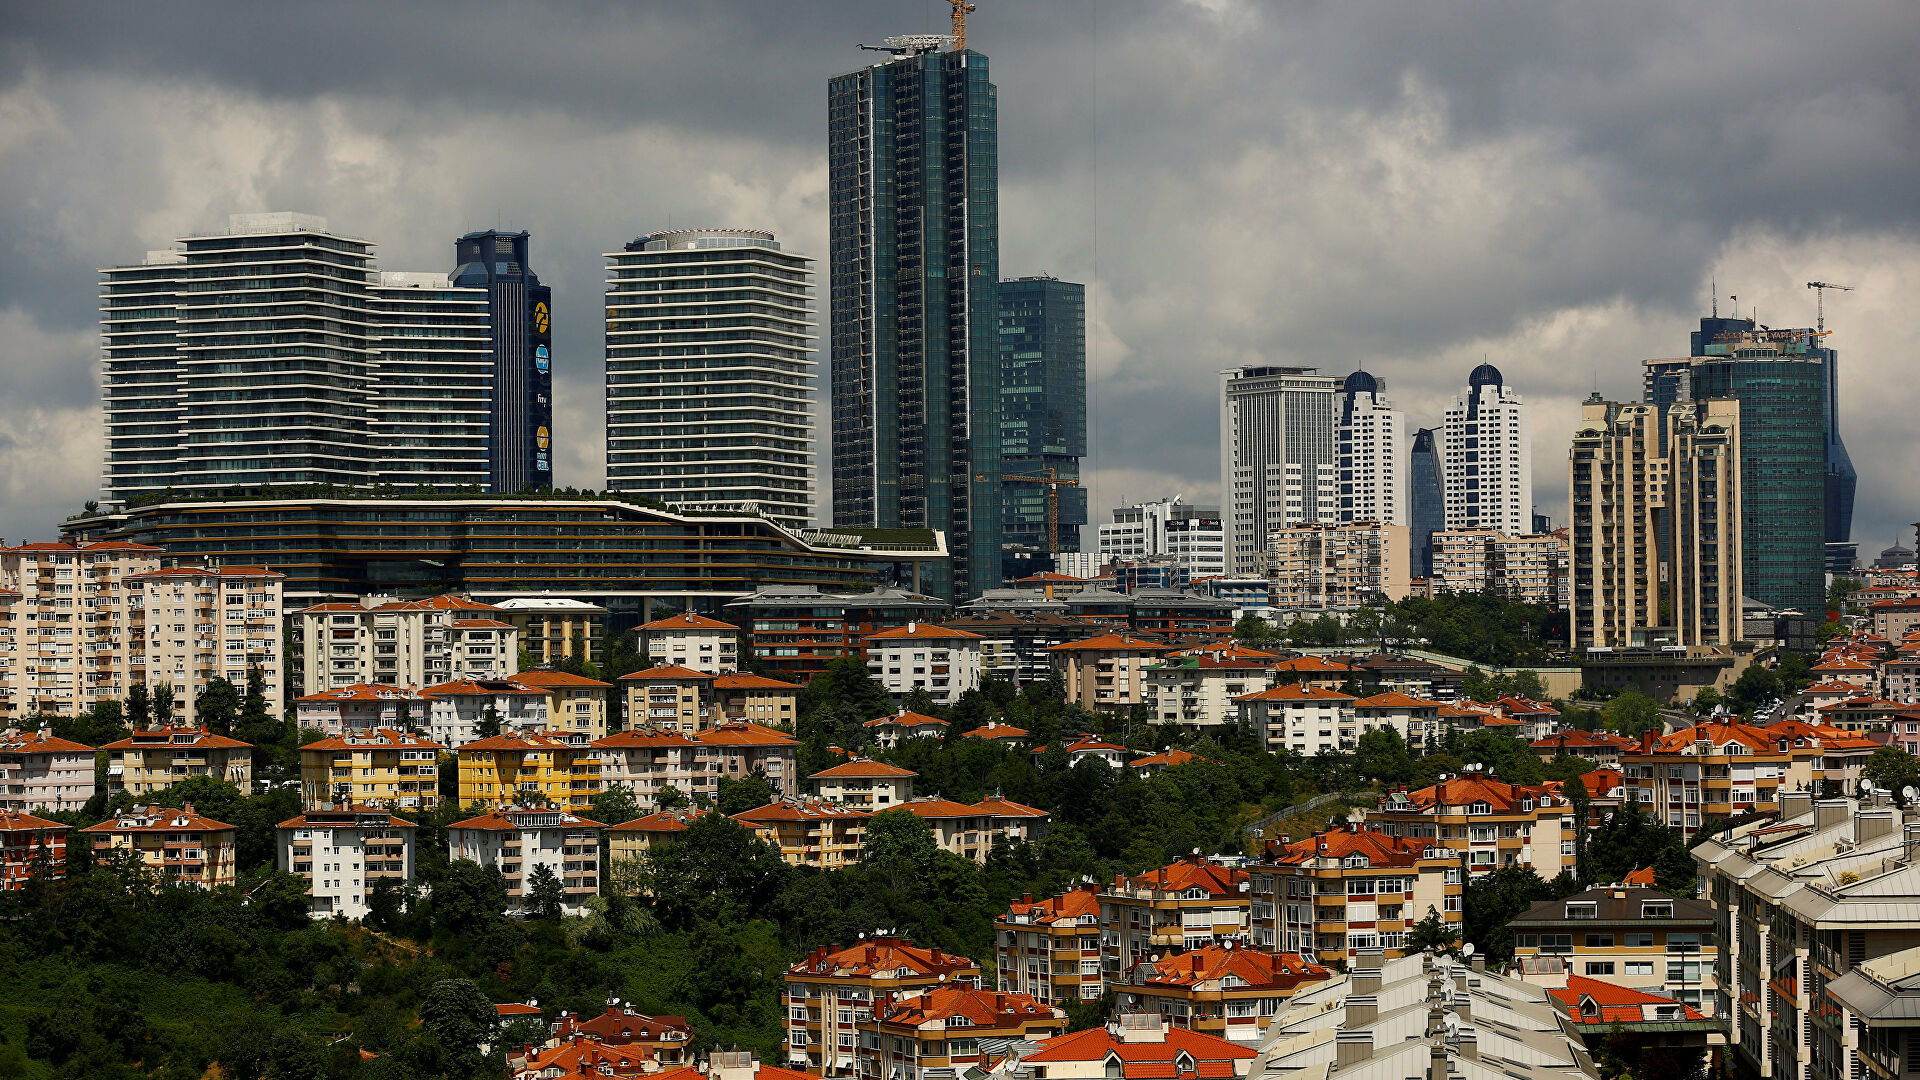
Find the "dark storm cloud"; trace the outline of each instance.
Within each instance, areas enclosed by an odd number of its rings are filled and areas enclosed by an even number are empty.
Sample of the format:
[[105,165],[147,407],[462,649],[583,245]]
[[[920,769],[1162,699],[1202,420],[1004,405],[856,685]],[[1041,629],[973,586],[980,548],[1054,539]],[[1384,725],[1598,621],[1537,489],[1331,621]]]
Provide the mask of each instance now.
[[[1429,423],[1483,353],[1536,403],[1537,499],[1560,504],[1566,419],[1590,387],[1631,395],[1640,358],[1679,351],[1712,275],[1783,322],[1811,320],[1805,279],[1859,275],[1862,292],[1848,297],[1846,413],[1863,473],[1860,535],[1906,519],[1920,482],[1882,464],[1912,450],[1902,424],[1906,358],[1920,347],[1898,300],[1919,284],[1920,21],[1909,4],[1290,4],[992,0],[972,21],[1001,93],[1002,269],[1092,282],[1096,510],[1120,496],[1211,495],[1217,486],[1216,369],[1241,362],[1290,362],[1380,372],[1414,422]],[[561,481],[598,484],[600,252],[666,221],[774,226],[792,247],[823,255],[825,80],[870,60],[854,44],[946,27],[942,2],[9,4],[0,35],[0,388],[0,436],[19,448],[63,439],[50,479],[6,487],[0,530],[13,536],[89,495],[96,444],[93,271],[245,210],[308,209],[379,243],[386,269],[444,268],[452,235],[501,220],[535,231],[535,266],[557,290],[558,400],[574,439],[563,444]]]

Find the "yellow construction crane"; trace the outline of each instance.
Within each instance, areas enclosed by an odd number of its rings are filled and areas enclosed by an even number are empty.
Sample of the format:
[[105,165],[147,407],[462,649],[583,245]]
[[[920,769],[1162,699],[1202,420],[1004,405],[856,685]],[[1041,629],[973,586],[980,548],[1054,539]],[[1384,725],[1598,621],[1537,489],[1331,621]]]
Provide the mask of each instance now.
[[1830,289],[1845,291],[1853,291],[1853,286],[1820,281],[1806,282],[1806,287],[1816,291],[1817,317],[1817,330],[1819,334],[1824,335],[1824,291]]
[[952,8],[951,16],[953,49],[957,51],[966,49],[966,15],[977,10],[976,6],[964,0],[948,0]]
[[1058,494],[1060,487],[1079,487],[1079,480],[1072,478],[1059,478],[1055,468],[1049,467],[1044,476],[1006,475],[1001,478],[1003,482],[1033,483],[1046,485],[1048,549],[1050,556],[1059,554],[1059,515]]

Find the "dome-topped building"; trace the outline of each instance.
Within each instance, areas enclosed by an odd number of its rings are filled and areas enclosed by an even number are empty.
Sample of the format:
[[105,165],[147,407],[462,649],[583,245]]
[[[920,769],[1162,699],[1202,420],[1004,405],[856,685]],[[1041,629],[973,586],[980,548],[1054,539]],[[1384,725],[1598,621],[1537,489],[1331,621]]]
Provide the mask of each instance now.
[[1348,394],[1363,393],[1377,394],[1379,390],[1378,382],[1374,376],[1363,370],[1358,370],[1346,377],[1343,386],[1344,392]]
[[1469,387],[1476,387],[1487,385],[1499,387],[1504,385],[1503,377],[1498,368],[1488,363],[1484,363],[1474,368],[1469,377]]
[[1898,569],[1915,564],[1916,551],[1902,545],[1896,541],[1894,545],[1882,550],[1872,566],[1877,570]]
[[1446,529],[1492,529],[1508,536],[1529,535],[1533,530],[1531,435],[1528,408],[1514,389],[1505,385],[1502,372],[1488,362],[1471,370],[1468,386],[1445,413],[1442,447]]
[[1337,507],[1334,520],[1342,523],[1375,522],[1396,525],[1408,524],[1408,452],[1404,416],[1394,408],[1386,396],[1384,381],[1361,369],[1346,376],[1336,403],[1336,435],[1338,450]]

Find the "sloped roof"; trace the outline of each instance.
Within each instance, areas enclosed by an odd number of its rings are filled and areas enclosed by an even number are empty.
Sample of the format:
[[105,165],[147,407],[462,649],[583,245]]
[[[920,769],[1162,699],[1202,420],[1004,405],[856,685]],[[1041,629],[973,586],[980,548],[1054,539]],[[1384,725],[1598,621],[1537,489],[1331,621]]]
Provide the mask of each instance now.
[[1134,767],[1152,766],[1175,767],[1197,761],[1210,761],[1186,750],[1170,748],[1159,753],[1136,758],[1128,764]]
[[1321,857],[1345,860],[1357,854],[1365,857],[1371,867],[1413,867],[1432,850],[1444,856],[1445,850],[1436,839],[1393,836],[1374,829],[1352,828],[1337,828],[1290,843],[1269,842],[1264,859],[1270,863],[1296,865]]
[[801,796],[793,796],[780,799],[749,811],[734,815],[735,820],[749,824],[825,819],[862,819],[872,816],[866,812],[852,809],[824,799]]
[[1009,914],[1026,914],[1033,925],[1049,925],[1063,920],[1075,923],[1083,916],[1098,917],[1100,913],[1099,890],[1098,885],[1083,885],[1055,896],[1037,901],[1017,900],[1009,904]]
[[681,808],[647,815],[608,827],[609,832],[666,833],[684,831],[701,815],[712,811],[702,811],[689,808]]
[[1171,955],[1149,963],[1150,973],[1136,973],[1132,980],[1147,985],[1189,987],[1234,976],[1251,988],[1291,989],[1305,982],[1321,981],[1333,976],[1329,969],[1296,953],[1271,953],[1219,945],[1211,945]]
[[870,759],[858,758],[814,773],[808,779],[851,777],[912,777],[920,775],[913,771]]
[[[135,731],[130,737],[105,744],[101,749],[154,749],[166,747],[181,748],[250,748],[251,744],[234,739],[210,733],[205,727],[169,726]],[[188,735],[194,736],[190,742],[175,742],[175,737]]]
[[930,623],[916,622],[907,626],[890,628],[866,636],[866,640],[924,639],[929,640],[954,639],[980,639],[982,635],[959,629],[946,627]]
[[739,722],[720,725],[697,732],[692,736],[694,741],[706,745],[761,745],[765,746],[798,745],[798,740],[777,730],[754,723]]
[[24,812],[0,808],[0,833],[20,831],[56,829],[64,831],[71,827],[61,823],[41,818]]
[[373,701],[426,700],[420,692],[386,684],[368,683],[359,683],[322,691],[295,698],[296,702],[349,701]]
[[362,825],[373,825],[371,818],[379,817],[378,827],[412,829],[418,828],[417,823],[395,816],[385,809],[364,804],[355,803],[340,807],[322,807],[310,809],[297,816],[278,823],[275,828],[296,828],[313,826],[326,827],[344,827],[342,822],[334,819],[341,815],[351,815],[357,819],[353,824]]
[[444,745],[412,733],[392,729],[380,728],[355,733],[351,736],[333,736],[299,747],[303,750],[393,749],[443,749]]
[[1293,683],[1233,698],[1236,702],[1253,701],[1295,701],[1299,700],[1356,701],[1356,697],[1304,683]]
[[545,732],[509,732],[468,742],[458,747],[457,752],[462,755],[477,751],[525,751],[542,750],[587,749],[589,745],[569,742]]
[[798,684],[748,673],[729,673],[716,676],[714,680],[714,688],[718,690],[739,689],[799,690],[804,688]]
[[1651,1022],[1661,1019],[1656,1010],[1678,1010],[1669,1020],[1697,1021],[1706,1019],[1704,1014],[1671,998],[1624,987],[1583,976],[1568,974],[1566,987],[1548,989],[1547,993],[1568,1005],[1571,1019],[1579,1023],[1602,1024]]
[[1211,896],[1238,896],[1238,886],[1249,878],[1246,871],[1219,865],[1200,857],[1189,855],[1164,867],[1127,878],[1132,886],[1168,892],[1182,892],[1197,888],[1204,890]]
[[1524,800],[1532,798],[1537,806],[1550,799],[1565,799],[1554,795],[1546,785],[1526,786],[1509,784],[1481,774],[1468,774],[1454,777],[1431,786],[1408,793],[1409,800],[1420,806],[1444,805],[1449,806],[1469,805],[1476,802],[1486,802],[1497,812],[1519,812]]
[[610,748],[648,748],[691,747],[697,745],[692,739],[683,734],[648,728],[635,728],[613,734],[593,741],[591,746]]
[[1408,709],[1412,708],[1429,709],[1438,709],[1442,703],[1417,698],[1398,691],[1391,691],[1356,699],[1353,706],[1357,709]]
[[987,812],[978,807],[960,803],[942,798],[929,796],[916,798],[889,809],[904,809],[918,817],[935,820],[945,820],[989,816]]
[[[1177,1026],[1168,1026],[1163,1041],[1124,1042],[1103,1026],[1048,1039],[1038,1051],[1023,1058],[1025,1063],[1084,1062],[1104,1061],[1111,1055],[1119,1060],[1126,1079],[1170,1076],[1174,1073],[1155,1071],[1144,1067],[1154,1065],[1170,1066],[1183,1051],[1199,1064],[1224,1063],[1258,1057],[1257,1048]],[[1199,1075],[1206,1077],[1215,1074],[1202,1070]],[[1218,1075],[1232,1076],[1234,1072],[1229,1071]]]
[[984,798],[974,805],[974,809],[999,817],[1031,817],[1044,818],[1049,816],[1045,811],[994,795]]
[[937,949],[923,948],[900,937],[877,935],[853,946],[839,949],[822,947],[815,950],[799,963],[789,968],[789,973],[796,975],[835,975],[868,976],[878,973],[905,970],[914,975],[931,976],[969,969],[975,966],[970,959]]
[[612,684],[575,674],[554,670],[540,669],[522,671],[513,676],[513,681],[529,686],[549,688],[573,687],[578,688],[610,688]]
[[679,665],[662,665],[621,676],[619,681],[713,681],[717,676],[698,671]]
[[1029,994],[986,990],[955,986],[942,986],[894,998],[880,1015],[882,1022],[917,1026],[930,1021],[963,1017],[972,1028],[1002,1029],[1055,1020],[1065,1026],[1066,1012],[1040,1003]]
[[1113,651],[1159,653],[1167,652],[1167,646],[1163,643],[1120,634],[1106,634],[1078,641],[1062,643],[1048,647],[1047,651]]
[[1025,729],[994,722],[966,732],[962,733],[964,737],[972,737],[986,739],[1016,739],[1025,737],[1030,733]]
[[0,733],[0,753],[93,753],[96,748],[77,742],[55,737],[46,729],[25,730],[10,728]]
[[602,823],[568,812],[545,808],[509,808],[494,811],[448,825],[448,829],[471,829],[495,831],[515,831],[526,827],[512,820],[512,815],[543,814],[558,814],[560,819],[558,826],[543,826],[539,827],[594,828],[603,828]]
[[1305,655],[1270,665],[1275,672],[1299,673],[1351,673],[1357,669],[1347,664],[1313,655]]
[[652,621],[638,626],[639,630],[720,630],[738,633],[741,628],[733,624],[692,613],[684,613]]
[[422,689],[419,693],[424,697],[446,697],[468,695],[526,695],[537,694],[544,695],[544,691],[521,684],[514,680],[494,680],[457,679]]
[[234,831],[237,827],[197,814],[190,804],[182,808],[148,807],[143,815],[128,811],[80,831],[87,833],[114,834],[179,831],[185,830],[205,832]]
[[866,722],[864,726],[873,728],[893,726],[906,727],[932,726],[947,727],[950,722],[903,709],[893,714],[888,714]]

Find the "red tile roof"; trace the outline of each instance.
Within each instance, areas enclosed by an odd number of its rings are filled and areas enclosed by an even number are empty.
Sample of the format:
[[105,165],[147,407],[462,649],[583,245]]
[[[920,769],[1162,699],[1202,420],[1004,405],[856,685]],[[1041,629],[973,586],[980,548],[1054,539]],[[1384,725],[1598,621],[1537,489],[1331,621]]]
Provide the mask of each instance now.
[[812,773],[809,779],[851,777],[912,777],[920,774],[910,770],[868,759],[857,758],[851,761]]
[[525,695],[540,694],[545,692],[512,680],[486,680],[458,679],[424,688],[418,692],[424,697],[445,697],[465,695]]
[[24,812],[8,809],[0,808],[0,833],[34,830],[35,831],[53,829],[65,831],[71,827],[61,823],[41,818]]
[[1294,683],[1233,698],[1236,702],[1253,701],[1284,701],[1307,700],[1342,701],[1352,702],[1358,700],[1353,696],[1303,683]]
[[582,676],[555,670],[535,669],[520,672],[512,677],[514,681],[528,686],[550,688],[574,687],[579,688],[610,688],[612,684]]
[[1355,828],[1334,829],[1293,842],[1268,842],[1264,858],[1267,863],[1298,865],[1320,857],[1345,860],[1357,854],[1365,857],[1371,867],[1413,867],[1423,858],[1444,857],[1446,850],[1437,840],[1394,836],[1373,829]]
[[506,751],[504,752],[567,749],[587,749],[586,745],[570,742],[546,732],[511,732],[469,742],[458,747],[457,752],[463,756],[471,752]]
[[1705,1020],[1702,1013],[1669,997],[1623,987],[1582,976],[1569,974],[1566,987],[1548,989],[1549,994],[1569,1006],[1569,1013],[1574,1022],[1598,1024],[1651,1022],[1664,1019],[1676,1022]]
[[948,820],[987,816],[987,812],[977,807],[937,797],[928,796],[913,799],[889,809],[904,809],[918,817],[934,820]]
[[923,639],[930,640],[953,639],[979,639],[984,636],[969,631],[945,627],[929,623],[917,622],[905,627],[896,627],[865,636],[867,640]]
[[797,691],[803,689],[800,685],[748,673],[731,673],[715,676],[714,686],[715,690],[740,689],[784,689]]
[[1323,673],[1327,674],[1350,673],[1357,670],[1347,664],[1312,655],[1303,655],[1270,666],[1275,672]]
[[789,968],[790,975],[822,975],[865,976],[904,970],[914,975],[933,976],[967,970],[977,966],[965,957],[917,946],[901,938],[889,936],[875,936],[851,947],[836,949],[829,947],[817,948],[799,963]]
[[189,804],[178,809],[150,805],[143,816],[128,811],[81,831],[87,833],[111,834],[181,831],[214,832],[235,831],[235,826],[220,822],[196,813]]
[[360,683],[318,692],[297,698],[296,702],[340,701],[344,700],[367,701],[399,700],[403,699],[424,701],[424,697],[418,692],[391,685],[370,683]]
[[382,728],[356,732],[351,736],[333,736],[302,746],[301,750],[394,749],[444,749],[444,745],[408,732]]
[[943,727],[950,726],[947,721],[902,709],[896,713],[883,716],[866,722],[864,726],[872,728],[893,726],[906,727],[934,726]]
[[987,724],[964,733],[963,736],[987,739],[1017,739],[1025,737],[1030,733],[1025,729],[995,722]]
[[0,753],[93,753],[96,748],[73,741],[54,737],[46,728],[27,731],[11,728],[0,733]]
[[879,1018],[882,1022],[917,1026],[932,1021],[950,1021],[956,1017],[964,1019],[964,1024],[947,1023],[949,1028],[1019,1029],[1053,1022],[1063,1029],[1066,1023],[1066,1012],[1039,1003],[1033,996],[1023,993],[982,990],[969,987],[938,987],[894,999],[883,1008]]
[[1126,880],[1134,887],[1176,893],[1198,888],[1215,897],[1238,895],[1240,885],[1248,880],[1247,872],[1213,863],[1200,856],[1189,855],[1161,868],[1130,877]]
[[278,823],[275,828],[297,828],[318,825],[322,827],[343,827],[332,815],[351,814],[357,817],[379,816],[384,819],[379,825],[384,828],[417,828],[417,823],[394,816],[385,809],[362,804],[350,804],[344,807],[326,807],[310,809],[297,816]]
[[698,745],[690,738],[682,734],[646,728],[636,728],[610,735],[592,742],[592,746],[618,749],[623,748],[649,748],[690,747]]
[[1391,691],[1357,699],[1354,704],[1355,709],[1438,709],[1442,703],[1416,698],[1397,691]]
[[620,681],[712,681],[716,676],[677,665],[662,665],[641,671],[628,674],[620,677]]
[[1132,767],[1154,766],[1175,767],[1197,761],[1205,762],[1209,760],[1184,750],[1170,748],[1160,753],[1137,758],[1130,762]]
[[1168,649],[1164,643],[1116,634],[1107,634],[1078,641],[1059,644],[1048,647],[1047,651],[1107,651],[1163,653]]
[[999,817],[1033,817],[1044,818],[1049,816],[1045,811],[1009,800],[996,795],[984,798],[974,805],[974,809]]
[[1201,983],[1216,982],[1230,976],[1238,977],[1249,989],[1272,988],[1290,991],[1304,983],[1323,981],[1333,976],[1329,969],[1296,953],[1268,953],[1249,949],[1212,945],[1168,956],[1148,964],[1152,972],[1145,977],[1145,985],[1192,988]]
[[448,829],[470,829],[494,831],[517,831],[523,827],[513,821],[509,814],[536,814],[549,813],[558,814],[560,819],[558,827],[577,828],[603,828],[602,823],[568,812],[546,808],[525,807],[521,808],[505,808],[493,811],[448,825]]
[[655,620],[641,625],[637,629],[644,630],[718,630],[739,632],[739,626],[696,614],[686,613]]
[[608,827],[609,832],[671,833],[686,830],[700,815],[713,811],[702,811],[686,808],[681,808],[647,815]]
[[692,736],[696,742],[707,745],[760,745],[767,746],[798,745],[798,740],[780,731],[753,723],[740,722],[720,725],[698,732]]
[[664,1042],[669,1035],[691,1036],[691,1025],[685,1017],[672,1015],[651,1016],[627,1010],[610,1004],[602,1014],[583,1020],[573,1015],[566,1016],[557,1023],[555,1033],[563,1038],[578,1032],[596,1038],[609,1045],[624,1045],[634,1042]]
[[1488,803],[1495,813],[1520,812],[1525,800],[1532,799],[1536,807],[1551,801],[1564,804],[1564,797],[1555,796],[1546,785],[1526,786],[1509,784],[1481,774],[1468,774],[1454,777],[1432,786],[1408,793],[1409,801],[1423,807],[1436,805],[1463,806],[1478,802]]
[[1081,918],[1089,916],[1097,919],[1100,914],[1099,889],[1098,885],[1082,885],[1057,896],[1037,901],[1027,899],[1012,902],[1009,906],[1009,915],[1027,915],[1032,925],[1051,925],[1062,920],[1077,924]]
[[[206,727],[168,726],[135,731],[130,737],[105,744],[101,749],[156,749],[165,747],[188,748],[250,748],[251,744],[208,732]],[[175,736],[193,735],[191,742],[174,742]]]
[[1025,1057],[1023,1063],[1105,1062],[1110,1055],[1119,1061],[1124,1080],[1172,1080],[1176,1060],[1183,1052],[1196,1062],[1198,1076],[1205,1078],[1233,1076],[1239,1072],[1232,1062],[1258,1057],[1257,1048],[1180,1027],[1168,1026],[1163,1041],[1127,1042],[1116,1036],[1106,1027],[1102,1026],[1048,1039],[1038,1051]]
[[735,820],[750,825],[762,823],[826,819],[863,819],[872,816],[868,813],[848,808],[827,800],[810,797],[798,796],[780,799],[758,808],[734,815]]

